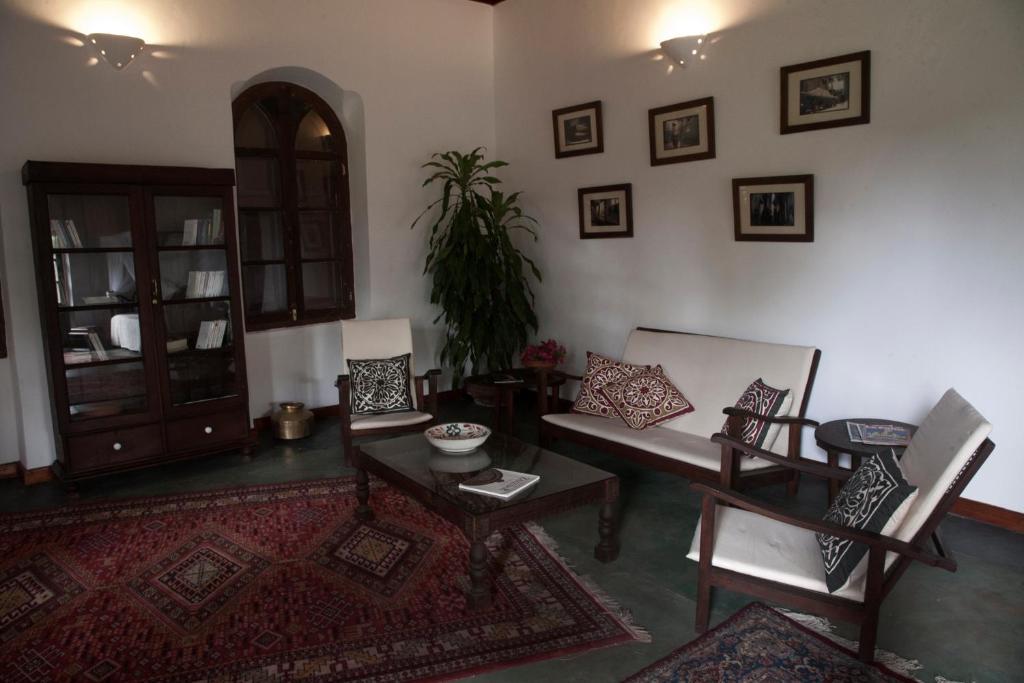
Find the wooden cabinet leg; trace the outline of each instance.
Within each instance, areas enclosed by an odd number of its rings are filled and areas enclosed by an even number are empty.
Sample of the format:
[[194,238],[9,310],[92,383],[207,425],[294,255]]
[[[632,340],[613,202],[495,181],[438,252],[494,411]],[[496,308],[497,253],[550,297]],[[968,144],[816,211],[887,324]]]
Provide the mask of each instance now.
[[357,519],[364,521],[368,521],[373,519],[373,512],[368,504],[369,494],[369,482],[366,470],[359,468],[356,472],[356,495],[358,503],[356,514]]
[[603,503],[600,509],[598,530],[600,539],[594,551],[594,557],[600,561],[605,563],[613,561],[618,557],[620,549],[617,530],[616,510],[614,503]]
[[[838,494],[840,486],[839,480],[832,478],[828,480],[828,502],[830,506]],[[833,468],[838,466],[838,452],[830,450],[827,453],[827,464]]]
[[488,556],[486,546],[483,540],[472,540],[469,557],[469,570],[470,588],[467,597],[469,606],[473,609],[486,608],[491,602],[491,589],[487,564]]

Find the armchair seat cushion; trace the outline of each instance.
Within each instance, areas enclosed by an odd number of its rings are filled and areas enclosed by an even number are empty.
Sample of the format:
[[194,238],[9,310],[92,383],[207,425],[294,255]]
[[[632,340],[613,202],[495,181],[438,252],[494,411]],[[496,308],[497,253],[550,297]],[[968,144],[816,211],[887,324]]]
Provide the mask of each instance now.
[[[640,431],[632,429],[620,420],[611,420],[596,416],[571,413],[545,414],[543,420],[554,425],[697,466],[718,471],[721,461],[721,447],[704,436],[657,427],[653,427]],[[775,464],[759,458],[739,458],[741,472],[771,467]],[[817,552],[818,565],[822,565],[819,551]]]
[[427,422],[433,419],[433,416],[427,413],[416,411],[405,411],[385,414],[365,415],[353,415],[351,419],[351,428],[354,432],[373,429],[402,427]]
[[[719,568],[821,593],[828,594],[825,571],[818,542],[814,532],[741,509],[718,506],[716,510],[715,538],[712,565]],[[860,581],[843,586],[831,595],[860,602],[864,600],[864,576]],[[687,558],[696,561],[700,560],[700,523],[698,523]]]

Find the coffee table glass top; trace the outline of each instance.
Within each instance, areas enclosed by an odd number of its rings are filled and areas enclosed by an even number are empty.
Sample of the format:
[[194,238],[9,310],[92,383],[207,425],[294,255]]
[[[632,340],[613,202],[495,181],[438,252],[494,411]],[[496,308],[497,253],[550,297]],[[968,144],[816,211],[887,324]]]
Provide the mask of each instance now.
[[[372,459],[420,487],[456,503],[467,512],[491,511],[551,496],[557,496],[572,490],[613,479],[615,475],[503,434],[495,433],[480,447],[468,454],[447,454],[434,447],[420,434],[362,444],[358,446],[364,457]],[[539,483],[506,500],[460,491],[457,484],[478,472],[490,467],[540,475]]]

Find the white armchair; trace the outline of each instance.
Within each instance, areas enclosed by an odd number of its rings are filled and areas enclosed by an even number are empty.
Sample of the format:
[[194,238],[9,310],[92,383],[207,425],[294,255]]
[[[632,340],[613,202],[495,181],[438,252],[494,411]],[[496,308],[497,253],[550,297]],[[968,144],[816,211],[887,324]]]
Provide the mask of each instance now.
[[[687,557],[699,563],[696,629],[700,633],[708,627],[712,587],[718,586],[860,625],[859,657],[867,662],[873,660],[880,605],[913,560],[955,572],[956,564],[940,543],[935,530],[995,446],[988,438],[992,425],[952,388],[930,412],[913,437],[900,462],[905,477],[919,491],[905,518],[889,537],[795,514],[720,486],[695,484],[690,487],[703,494],[701,518]],[[826,586],[825,571],[816,533],[829,534],[868,545],[869,551],[846,585],[830,595]],[[734,458],[752,454],[821,478],[848,479],[852,472],[805,460],[794,461],[750,447],[723,434],[712,437],[723,445],[722,473],[732,471]],[[925,548],[930,537],[935,541],[935,554]]]

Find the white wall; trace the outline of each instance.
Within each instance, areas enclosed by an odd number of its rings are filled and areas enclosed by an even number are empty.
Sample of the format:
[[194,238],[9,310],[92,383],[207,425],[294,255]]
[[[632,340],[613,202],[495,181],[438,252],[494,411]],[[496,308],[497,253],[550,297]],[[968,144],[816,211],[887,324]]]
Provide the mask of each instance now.
[[[20,457],[28,468],[49,465],[54,453],[25,196],[19,170],[26,159],[233,167],[231,100],[242,86],[274,74],[296,74],[330,100],[350,131],[359,317],[412,316],[417,356],[422,370],[436,362],[439,346],[422,265],[426,239],[421,229],[411,234],[409,224],[429,200],[420,166],[434,151],[494,144],[492,9],[466,0],[235,0],[212,3],[202,0],[107,2],[9,0],[0,7],[0,187],[0,208],[11,359],[0,361],[0,462]],[[332,383],[340,369],[340,324],[246,335],[252,415],[265,414],[273,401],[299,399],[318,406],[337,402]],[[121,73],[104,64],[87,65],[92,52],[76,43],[76,35],[93,31],[142,35],[150,45],[141,57]]]
[[[824,353],[808,414],[819,421],[851,416],[883,416],[918,422],[946,388],[954,385],[994,423],[995,452],[965,493],[966,497],[1024,512],[1018,394],[1024,379],[1019,353],[1024,337],[1024,301],[1019,262],[1024,249],[1020,196],[1024,181],[1024,3],[1014,0],[905,0],[694,1],[644,0],[567,1],[509,0],[495,8],[495,80],[498,156],[510,162],[508,187],[525,190],[524,205],[543,225],[541,245],[532,247],[546,278],[538,293],[542,337],[555,336],[571,347],[570,365],[580,369],[586,350],[620,354],[630,327],[641,325],[817,346]],[[780,136],[778,114],[779,67],[866,49],[872,50],[872,122],[866,125]],[[815,241],[811,244],[736,243],[733,239],[730,179],[796,173],[815,174]],[[657,167],[649,166],[647,109],[714,95],[717,121],[717,159]],[[578,240],[577,187],[632,182],[635,238],[616,240]],[[550,110],[597,99],[604,101],[604,154],[556,160],[553,151]],[[705,64],[668,74],[665,62],[654,61],[659,40],[722,29],[721,39]],[[818,452],[808,437],[804,453]]]

